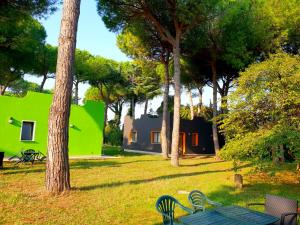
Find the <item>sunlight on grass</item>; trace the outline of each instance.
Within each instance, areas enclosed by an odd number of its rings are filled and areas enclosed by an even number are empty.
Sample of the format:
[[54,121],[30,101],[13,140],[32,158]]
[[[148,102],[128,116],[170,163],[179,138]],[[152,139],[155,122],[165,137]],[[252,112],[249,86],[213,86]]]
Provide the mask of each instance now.
[[[120,155],[121,158],[97,160],[71,160],[71,175],[72,191],[62,196],[54,197],[47,196],[44,191],[44,164],[14,166],[10,163],[4,163],[5,169],[0,172],[1,187],[0,192],[0,224],[99,224],[103,225],[126,224],[158,224],[162,221],[155,209],[155,203],[158,197],[164,194],[172,195],[188,207],[187,195],[177,193],[180,191],[190,191],[194,189],[198,189],[204,192],[212,199],[227,205],[234,204],[245,206],[246,202],[261,202],[266,193],[271,193],[293,198],[300,199],[300,188],[296,175],[291,171],[292,165],[287,165],[274,171],[274,175],[249,173],[251,166],[244,166],[241,171],[245,176],[246,187],[241,191],[233,189],[231,162],[219,162],[211,158],[194,158],[181,160],[181,167],[177,168],[170,167],[170,162],[164,160],[159,156],[153,156],[129,154],[120,152],[118,148],[106,149],[107,155],[110,151],[113,155]],[[177,216],[185,213],[178,210]]]

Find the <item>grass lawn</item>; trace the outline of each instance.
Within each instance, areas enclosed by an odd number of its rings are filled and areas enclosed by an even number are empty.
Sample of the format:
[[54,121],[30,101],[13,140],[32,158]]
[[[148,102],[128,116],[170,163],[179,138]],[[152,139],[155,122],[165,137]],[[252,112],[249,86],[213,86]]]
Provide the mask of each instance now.
[[[54,224],[58,225],[65,224],[98,224],[102,225],[127,224],[133,225],[138,224],[161,224],[161,216],[156,212],[155,203],[158,197],[164,194],[172,195],[188,207],[187,195],[179,194],[178,190],[190,191],[194,189],[199,189],[208,195],[211,199],[226,204],[234,204],[245,206],[245,202],[262,202],[265,193],[272,193],[300,200],[300,189],[299,178],[293,171],[295,164],[289,164],[279,167],[268,174],[261,173],[259,174],[249,173],[252,169],[251,165],[244,165],[241,171],[244,176],[246,187],[241,191],[233,189],[233,173],[230,162],[219,162],[211,158],[200,157],[180,160],[181,168],[172,168],[169,161],[162,160],[160,156],[154,156],[130,154],[124,154],[119,158],[99,160],[71,160],[71,177],[72,191],[62,196],[55,197],[47,196],[44,191],[44,179],[45,173],[44,164],[14,166],[10,163],[4,163],[5,169],[0,171],[0,224]],[[117,148],[106,148],[103,152],[107,155],[121,155]],[[177,215],[184,213],[179,210]]]

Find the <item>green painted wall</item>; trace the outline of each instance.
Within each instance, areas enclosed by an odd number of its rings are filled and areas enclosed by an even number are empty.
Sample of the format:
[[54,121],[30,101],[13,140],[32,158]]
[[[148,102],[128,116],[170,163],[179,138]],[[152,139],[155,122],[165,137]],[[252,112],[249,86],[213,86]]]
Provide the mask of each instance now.
[[[4,151],[6,156],[11,156],[16,154],[23,150],[31,148],[46,153],[47,149],[48,118],[50,106],[52,101],[52,95],[32,92],[28,92],[27,96],[23,98],[0,96],[0,151]],[[84,106],[71,105],[70,125],[71,124],[75,126],[69,128],[69,156],[92,155],[100,155],[102,147],[104,116],[104,104],[97,102],[87,101]],[[20,141],[21,128],[22,120],[36,121],[35,130],[35,137],[34,141]],[[8,122],[11,116],[14,119],[12,125]]]

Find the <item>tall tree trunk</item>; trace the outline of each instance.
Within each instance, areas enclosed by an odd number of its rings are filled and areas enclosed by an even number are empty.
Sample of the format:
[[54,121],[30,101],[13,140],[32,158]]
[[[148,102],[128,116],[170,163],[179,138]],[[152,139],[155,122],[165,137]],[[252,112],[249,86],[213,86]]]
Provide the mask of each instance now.
[[201,112],[201,110],[203,103],[203,88],[201,87],[196,88],[198,89],[199,94],[199,98],[198,111],[198,116]]
[[77,79],[76,82],[74,84],[74,104],[78,105],[79,103],[79,82]]
[[106,101],[105,105],[106,103],[105,107],[104,118],[104,130],[107,124],[107,120],[108,108],[108,104]]
[[228,106],[227,95],[225,96],[226,95],[221,95],[221,110],[222,114],[224,114],[228,112]]
[[191,88],[189,87],[187,88],[188,92],[188,96],[190,104],[189,103],[190,107],[190,115],[192,121],[194,118],[194,108],[192,95]]
[[0,96],[4,95],[7,88],[7,85],[0,85]]
[[164,62],[164,84],[163,103],[163,112],[162,119],[161,138],[161,143],[162,155],[164,159],[168,159],[169,148],[167,132],[168,124],[168,110],[169,90],[169,59],[167,59],[167,62]]
[[180,121],[180,106],[181,102],[180,100],[181,96],[181,92],[180,73],[181,73],[180,68],[180,37],[177,33],[176,38],[176,42],[174,46],[173,47],[174,70],[174,87],[175,91],[174,98],[174,107],[173,124],[172,139],[171,160],[171,165],[175,166],[179,166],[179,156],[178,152],[179,144]]
[[51,193],[57,194],[66,191],[70,189],[70,175],[69,168],[68,141],[70,108],[72,91],[73,67],[76,44],[76,39],[78,20],[80,12],[80,0],[64,0],[59,42],[58,55],[56,71],[56,78],[54,94],[49,116],[48,143],[48,152],[46,166],[46,190]]
[[214,147],[216,155],[217,155],[220,149],[219,144],[217,126],[217,124],[215,119],[217,115],[217,76],[216,65],[216,61],[214,60],[212,60],[211,65],[212,72],[213,88],[213,124],[212,123],[213,137]]
[[144,109],[144,115],[148,114],[147,113],[148,107],[148,99],[146,99]]
[[120,103],[119,108],[117,114],[117,118],[118,116],[117,121],[117,126],[119,127],[120,126],[122,113],[123,103]]
[[284,153],[285,153],[283,144],[280,144],[279,149],[280,147],[280,160],[279,158],[280,162],[284,163],[285,162],[285,158]]
[[134,120],[135,118],[135,100],[133,97],[131,100],[131,116]]
[[43,80],[42,81],[39,89],[41,93],[43,91],[45,83],[48,77],[47,78],[47,74],[44,74],[43,76]]
[[104,119],[103,134],[103,141],[102,139],[103,143],[101,144],[106,143],[106,140],[105,129],[107,125],[107,120],[108,108],[108,104],[109,103],[105,102],[105,108],[104,115]]

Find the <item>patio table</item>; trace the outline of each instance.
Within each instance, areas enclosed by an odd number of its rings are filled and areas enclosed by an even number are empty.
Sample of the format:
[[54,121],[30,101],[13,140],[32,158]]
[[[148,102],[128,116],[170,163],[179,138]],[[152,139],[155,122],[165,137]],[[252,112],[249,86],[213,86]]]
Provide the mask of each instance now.
[[263,213],[255,211],[250,209],[237,206],[223,206],[225,207],[220,207],[210,210],[204,212],[200,212],[190,215],[179,218],[180,222],[187,225],[227,225],[265,225],[272,224],[280,220],[279,218]]

